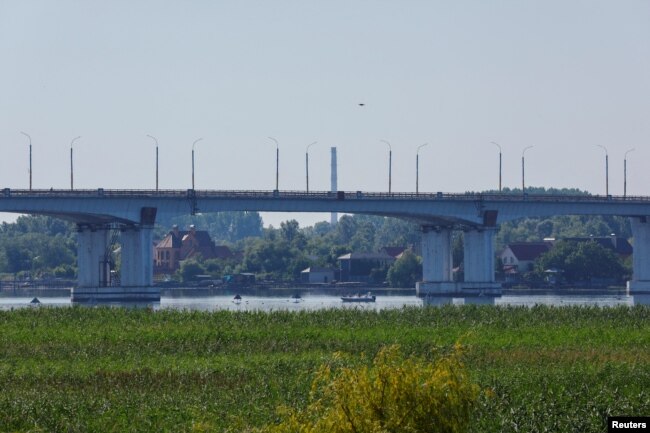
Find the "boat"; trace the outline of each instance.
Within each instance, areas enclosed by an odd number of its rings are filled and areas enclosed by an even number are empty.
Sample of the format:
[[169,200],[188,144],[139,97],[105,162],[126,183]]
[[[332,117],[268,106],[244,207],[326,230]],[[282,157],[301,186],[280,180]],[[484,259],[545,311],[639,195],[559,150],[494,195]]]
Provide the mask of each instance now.
[[294,303],[298,303],[304,300],[303,299],[300,295],[301,294],[295,294],[291,296],[290,300]]
[[341,298],[343,302],[375,302],[376,300],[376,296],[372,295],[369,291],[367,294],[363,295],[357,294],[350,296],[342,296]]

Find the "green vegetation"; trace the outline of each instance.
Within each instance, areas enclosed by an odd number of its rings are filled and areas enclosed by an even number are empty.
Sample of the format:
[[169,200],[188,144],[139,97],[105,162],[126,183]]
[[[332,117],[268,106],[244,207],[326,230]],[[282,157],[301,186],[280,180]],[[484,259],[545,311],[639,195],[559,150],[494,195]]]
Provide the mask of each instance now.
[[395,262],[390,268],[387,275],[387,279],[391,287],[414,287],[416,282],[422,280],[422,266],[421,261],[411,250],[406,250]]
[[632,270],[626,270],[618,256],[612,251],[595,242],[584,242],[558,241],[551,250],[541,255],[537,261],[535,270],[541,279],[546,269],[560,269],[563,273],[563,278],[572,283],[582,281],[589,281],[593,279],[601,279],[615,281],[623,281],[625,274],[630,275]]
[[76,271],[76,241],[74,229],[74,225],[54,218],[42,216],[20,216],[14,224],[2,223],[0,227],[0,273],[16,274],[18,277],[29,276],[36,278],[43,278],[62,277],[69,278],[74,276]]
[[470,382],[460,358],[460,346],[450,355],[432,360],[420,357],[403,358],[396,344],[381,349],[371,366],[363,365],[339,367],[341,355],[333,362],[325,364],[320,368],[312,385],[308,406],[302,410],[288,410],[280,424],[267,426],[268,433],[290,433],[300,431],[308,431],[312,433],[366,433],[399,432],[422,433],[437,431],[453,433],[464,432],[469,424],[478,393],[478,387]]
[[650,404],[650,307],[625,308],[447,306],[438,308],[410,308],[377,312],[362,310],[333,310],[309,312],[216,312],[129,310],[114,308],[33,308],[0,313],[0,431],[22,432],[249,431],[282,422],[276,409],[287,406],[300,411],[309,406],[310,385],[324,362],[361,371],[386,345],[399,344],[404,355],[432,359],[452,353],[458,341],[466,348],[462,359],[471,381],[481,388],[469,427],[470,432],[537,432],[548,431],[603,432],[607,415],[648,415]]

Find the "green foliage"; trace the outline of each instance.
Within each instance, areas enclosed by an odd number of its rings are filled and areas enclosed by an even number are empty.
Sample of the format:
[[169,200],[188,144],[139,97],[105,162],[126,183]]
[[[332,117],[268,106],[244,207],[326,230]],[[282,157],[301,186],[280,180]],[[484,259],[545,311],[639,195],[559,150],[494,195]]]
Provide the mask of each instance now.
[[218,243],[234,243],[248,237],[258,237],[262,236],[263,228],[262,219],[258,212],[220,212],[216,213],[210,213],[175,217],[168,220],[162,220],[158,221],[158,226],[164,228],[156,232],[156,237],[160,238],[166,234],[174,224],[178,225],[180,229],[185,229],[193,224],[202,230],[207,230],[212,238]]
[[557,241],[553,248],[539,257],[536,263],[536,272],[541,276],[546,269],[558,269],[563,271],[564,278],[569,282],[586,281],[596,278],[603,279],[622,280],[626,271],[619,257],[612,251],[595,242],[585,242]]
[[398,345],[381,348],[371,365],[337,367],[340,363],[345,362],[345,356],[340,353],[336,354],[333,362],[321,366],[313,382],[308,406],[302,410],[284,409],[284,420],[277,425],[269,426],[262,432],[275,433],[288,433],[302,431],[313,433],[361,433],[406,432],[414,433],[437,432],[453,433],[466,431],[478,393],[478,387],[471,382],[460,359],[460,345],[449,355],[432,360],[414,356],[404,358]]
[[562,238],[598,236],[609,236],[613,233],[623,238],[631,238],[631,230],[628,218],[607,216],[556,216],[547,218],[528,218],[502,223],[497,234],[497,248],[501,248],[510,242],[539,241],[547,237]]
[[401,257],[394,262],[388,271],[387,279],[391,287],[414,287],[416,282],[422,279],[422,264],[418,257],[411,250],[405,250]]
[[0,227],[0,273],[10,273],[27,272],[37,277],[43,274],[51,274],[55,268],[63,267],[74,268],[76,261],[76,242],[73,225],[54,218],[42,216],[20,216],[14,224],[3,223]]
[[196,259],[189,259],[181,262],[180,267],[178,271],[182,282],[188,282],[195,281],[197,275],[201,275],[206,273],[206,270],[200,262]]
[[650,307],[502,307],[465,305],[376,311],[359,309],[326,310],[307,312],[215,312],[106,308],[28,308],[0,313],[0,431],[95,432],[113,431],[210,432],[245,432],[281,421],[275,411],[280,404],[300,410],[308,404],[313,374],[334,351],[346,354],[338,363],[331,362],[333,378],[344,369],[368,366],[366,355],[378,353],[386,344],[398,344],[416,359],[431,359],[431,348],[442,354],[452,351],[454,343],[460,340],[467,349],[463,359],[466,373],[485,391],[479,394],[469,429],[480,433],[566,431],[585,433],[602,433],[607,414],[650,414]]
[[269,237],[262,239],[255,239],[248,243],[244,250],[244,255],[242,263],[242,271],[265,274],[274,279],[285,279],[294,280],[299,278],[301,271],[309,266],[309,262],[305,257],[301,250],[293,246],[283,238],[277,236],[273,231]]

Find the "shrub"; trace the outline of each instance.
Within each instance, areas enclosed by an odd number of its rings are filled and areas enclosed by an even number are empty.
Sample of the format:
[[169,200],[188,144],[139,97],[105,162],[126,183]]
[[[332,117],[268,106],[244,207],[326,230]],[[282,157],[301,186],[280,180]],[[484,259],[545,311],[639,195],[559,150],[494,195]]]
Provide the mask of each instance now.
[[[352,367],[338,367],[330,364],[322,365],[313,382],[308,405],[304,410],[281,409],[282,422],[266,427],[262,432],[275,433],[296,432],[327,433],[434,432],[456,433],[466,431],[478,394],[478,387],[470,381],[460,360],[461,355],[459,346],[449,355],[438,358],[432,362],[420,357],[402,357],[399,346],[395,345],[381,349],[370,366]],[[343,357],[338,353],[334,360],[340,363]]]

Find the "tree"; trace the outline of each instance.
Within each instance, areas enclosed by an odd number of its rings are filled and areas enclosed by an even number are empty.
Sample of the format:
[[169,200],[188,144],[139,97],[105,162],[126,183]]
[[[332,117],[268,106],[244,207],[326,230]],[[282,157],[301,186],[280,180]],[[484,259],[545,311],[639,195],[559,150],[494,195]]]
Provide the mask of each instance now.
[[201,264],[197,260],[193,259],[189,259],[181,262],[179,272],[181,279],[181,281],[186,282],[194,281],[197,275],[205,274],[205,270]]
[[422,278],[422,265],[418,257],[414,253],[407,249],[393,264],[388,271],[387,277],[390,287],[414,287],[415,283]]
[[413,356],[404,358],[398,346],[385,347],[379,352],[370,366],[362,365],[357,367],[339,366],[345,359],[340,353],[335,356],[334,362],[321,366],[313,382],[307,407],[303,410],[281,409],[282,421],[278,424],[265,427],[262,432],[277,433],[301,432],[324,433],[336,432],[344,433],[407,432],[414,433],[437,432],[459,433],[467,430],[479,391],[478,386],[472,383],[460,359],[461,354],[459,345],[451,355],[431,360]]
[[622,280],[625,273],[625,269],[618,256],[612,251],[593,241],[582,242],[568,241],[557,241],[553,248],[539,257],[536,264],[536,271],[538,275],[542,275],[546,269],[558,269],[563,271],[564,278],[570,282],[589,281],[595,278],[602,279]]

